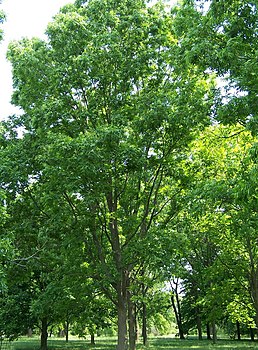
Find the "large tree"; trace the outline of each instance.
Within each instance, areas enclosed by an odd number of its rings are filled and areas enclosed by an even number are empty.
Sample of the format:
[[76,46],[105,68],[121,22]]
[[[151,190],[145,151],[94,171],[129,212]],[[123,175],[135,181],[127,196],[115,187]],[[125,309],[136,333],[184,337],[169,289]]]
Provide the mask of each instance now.
[[[26,157],[22,163],[17,156],[13,161],[15,175],[3,177],[2,181],[14,186],[16,195],[27,196],[31,188],[36,189],[37,199],[34,204],[44,217],[45,213],[57,230],[73,232],[80,243],[80,252],[97,284],[116,305],[118,318],[118,350],[127,349],[127,315],[131,289],[138,266],[143,263],[142,247],[148,247],[148,233],[158,236],[162,233],[157,230],[158,220],[161,214],[166,216],[166,222],[174,215],[172,188],[177,193],[180,188],[180,156],[196,132],[211,121],[209,113],[212,102],[212,80],[207,72],[201,73],[196,65],[186,61],[181,54],[180,39],[173,31],[173,19],[160,4],[149,8],[143,0],[105,1],[92,0],[88,1],[76,1],[74,5],[64,7],[47,29],[48,41],[26,39],[10,44],[8,56],[13,66],[14,88],[13,102],[24,110],[24,114],[11,120],[9,130],[22,127],[23,137],[12,143]],[[130,331],[130,348],[135,350],[135,338]]]

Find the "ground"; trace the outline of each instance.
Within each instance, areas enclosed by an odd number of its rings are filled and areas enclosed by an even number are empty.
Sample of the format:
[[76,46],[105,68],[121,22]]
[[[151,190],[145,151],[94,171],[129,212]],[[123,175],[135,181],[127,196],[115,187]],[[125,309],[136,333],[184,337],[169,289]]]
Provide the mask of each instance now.
[[[219,350],[258,350],[258,342],[253,342],[246,340],[241,341],[233,340],[220,340],[215,344],[210,341],[205,340],[201,341],[194,339],[179,340],[174,338],[164,337],[156,337],[149,340],[148,348],[138,343],[137,350],[179,350]],[[50,338],[48,343],[49,345],[49,350],[63,350],[67,349],[72,350],[82,350],[93,349],[89,340],[78,340],[73,339],[66,343],[64,339]],[[39,338],[22,338],[10,344],[2,344],[1,350],[39,350]],[[94,350],[115,350],[116,338],[97,338]]]

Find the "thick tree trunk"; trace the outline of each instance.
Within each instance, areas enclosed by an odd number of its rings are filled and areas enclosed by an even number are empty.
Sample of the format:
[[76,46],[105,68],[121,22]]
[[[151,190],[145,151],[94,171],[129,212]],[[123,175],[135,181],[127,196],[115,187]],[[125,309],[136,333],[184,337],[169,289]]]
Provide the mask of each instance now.
[[46,317],[41,320],[41,341],[40,350],[47,350],[47,346],[48,332],[48,322]]
[[143,345],[146,346],[147,344],[148,339],[147,336],[147,310],[146,303],[143,302],[142,305],[142,329]]
[[117,285],[118,302],[117,306],[118,320],[118,339],[117,350],[127,350],[128,348],[127,327],[127,314],[128,310],[127,305],[127,293],[128,279],[128,275],[127,271],[122,271],[121,274],[121,280]]
[[91,335],[91,345],[95,345],[95,336],[93,332]]
[[[111,191],[106,196],[108,208],[109,212],[113,218],[109,221],[110,238],[112,249],[114,261],[119,278],[116,284],[117,300],[118,331],[117,350],[128,350],[127,327],[127,292],[129,277],[129,273],[125,268],[123,264],[121,244],[120,239],[117,218],[113,217],[113,214],[117,212],[117,203],[118,197],[116,191],[112,191],[113,186],[112,177],[110,179],[110,187]],[[104,258],[100,254],[102,261]]]
[[123,300],[123,298],[121,296],[120,299],[118,302],[118,310],[117,308],[118,316],[118,337],[117,350],[127,350],[128,348],[127,329],[127,313],[126,300]]
[[210,327],[210,324],[208,323],[207,322],[206,327],[207,339],[209,340],[213,339],[211,337]]

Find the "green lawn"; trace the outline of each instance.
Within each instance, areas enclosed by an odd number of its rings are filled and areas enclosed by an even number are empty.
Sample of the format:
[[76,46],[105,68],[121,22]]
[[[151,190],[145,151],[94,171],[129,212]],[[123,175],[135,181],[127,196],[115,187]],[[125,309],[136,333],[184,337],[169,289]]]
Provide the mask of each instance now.
[[[175,349],[190,350],[198,349],[207,350],[244,350],[253,349],[258,350],[258,342],[242,341],[219,340],[215,345],[211,342],[205,340],[201,341],[188,339],[181,341],[177,339],[171,338],[160,337],[150,339],[148,348],[138,343],[137,350],[142,350],[146,349],[155,350],[177,350]],[[67,345],[63,339],[49,339],[49,350],[59,350],[63,349],[76,350],[85,350],[89,349],[100,350],[115,350],[116,346],[116,340],[109,338],[96,338],[96,344],[93,348],[90,344],[88,340],[70,340]],[[14,342],[13,342],[11,346],[2,345],[2,350],[39,350],[39,339],[33,338],[23,338]]]

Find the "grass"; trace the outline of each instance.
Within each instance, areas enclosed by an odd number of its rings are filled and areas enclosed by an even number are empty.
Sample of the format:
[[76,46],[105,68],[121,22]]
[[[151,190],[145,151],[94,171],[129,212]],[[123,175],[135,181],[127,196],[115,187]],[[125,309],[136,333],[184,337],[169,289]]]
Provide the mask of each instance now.
[[[174,350],[178,349],[187,350],[247,350],[258,350],[258,342],[226,340],[220,340],[215,344],[206,340],[200,341],[193,339],[179,340],[174,338],[162,337],[158,337],[154,338],[151,338],[147,347],[145,347],[141,344],[137,344],[137,350]],[[116,350],[116,338],[96,338],[96,346],[91,346],[89,340],[79,340],[73,339],[68,342],[68,344],[62,339],[51,338],[48,342],[49,350],[63,350],[67,349],[72,350],[87,350],[91,349],[98,350]],[[1,350],[39,350],[39,338],[22,338],[9,345],[3,345]]]

